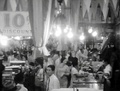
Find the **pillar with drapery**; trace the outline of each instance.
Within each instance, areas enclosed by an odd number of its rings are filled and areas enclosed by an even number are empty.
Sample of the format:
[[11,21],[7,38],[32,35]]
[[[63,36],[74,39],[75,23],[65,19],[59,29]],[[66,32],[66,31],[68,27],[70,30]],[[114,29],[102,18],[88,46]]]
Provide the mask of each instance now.
[[[34,53],[34,58],[39,57],[44,55],[42,54],[46,55],[49,55],[49,53],[46,48],[46,46],[45,46],[49,37],[50,21],[52,6],[52,4],[54,0],[28,0],[28,6],[30,21],[31,27],[31,31],[33,36],[34,46],[35,44]],[[43,9],[45,12],[43,4],[45,1],[47,5],[47,1],[48,3],[48,9],[46,14],[47,16],[45,17],[47,18],[43,17]],[[45,23],[43,19],[46,18],[45,19]]]

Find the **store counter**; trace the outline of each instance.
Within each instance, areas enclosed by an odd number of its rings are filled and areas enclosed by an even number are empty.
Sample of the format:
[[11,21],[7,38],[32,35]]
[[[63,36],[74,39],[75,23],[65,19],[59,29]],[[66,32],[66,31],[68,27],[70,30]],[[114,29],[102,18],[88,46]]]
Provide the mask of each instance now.
[[61,88],[59,89],[54,89],[51,91],[104,91],[102,90],[90,88]]

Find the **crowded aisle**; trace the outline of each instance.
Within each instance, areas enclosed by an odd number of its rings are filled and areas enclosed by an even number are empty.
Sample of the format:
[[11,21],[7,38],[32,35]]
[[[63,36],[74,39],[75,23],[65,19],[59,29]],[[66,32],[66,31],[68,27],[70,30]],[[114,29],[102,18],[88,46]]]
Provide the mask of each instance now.
[[[74,50],[70,51],[57,51],[55,50],[51,51],[50,55],[48,56],[42,56],[37,58],[33,61],[29,61],[30,58],[29,53],[32,53],[32,50],[23,50],[24,56],[23,58],[21,55],[22,54],[16,54],[20,52],[18,51],[14,51],[14,54],[11,50],[10,56],[8,56],[6,57],[13,59],[11,60],[7,60],[4,62],[3,60],[3,62],[5,69],[3,72],[3,81],[5,89],[11,89],[11,85],[12,86],[14,90],[17,87],[21,84],[23,85],[23,89],[27,89],[24,91],[52,91],[53,89],[66,88],[75,88],[79,87],[84,88],[82,87],[98,89],[104,90],[103,82],[105,76],[107,80],[110,77],[111,73],[111,66],[105,61],[101,60],[100,55],[98,50],[92,53],[91,54],[91,50],[83,49],[84,46],[82,45],[80,49],[77,50],[79,51],[84,50],[86,51],[80,52],[78,53],[77,51],[75,52]],[[83,53],[87,51],[88,54],[86,55]],[[26,60],[23,60],[22,57],[23,59],[26,55]],[[11,76],[11,78],[7,78],[7,76]],[[78,61],[78,56],[81,59],[79,60]],[[47,80],[51,79],[50,80],[50,81]],[[50,83],[49,84],[49,85],[46,84]],[[9,62],[8,64],[6,63]]]

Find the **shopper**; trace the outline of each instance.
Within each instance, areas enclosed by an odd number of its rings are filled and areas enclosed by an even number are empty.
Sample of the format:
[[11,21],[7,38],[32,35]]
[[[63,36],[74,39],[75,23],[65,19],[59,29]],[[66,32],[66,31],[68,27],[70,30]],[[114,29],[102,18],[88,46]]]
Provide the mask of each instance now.
[[48,77],[46,87],[46,91],[52,91],[54,89],[59,89],[60,88],[60,84],[58,78],[57,78],[55,74],[54,76],[55,66],[54,65],[49,65],[47,68],[47,75]]

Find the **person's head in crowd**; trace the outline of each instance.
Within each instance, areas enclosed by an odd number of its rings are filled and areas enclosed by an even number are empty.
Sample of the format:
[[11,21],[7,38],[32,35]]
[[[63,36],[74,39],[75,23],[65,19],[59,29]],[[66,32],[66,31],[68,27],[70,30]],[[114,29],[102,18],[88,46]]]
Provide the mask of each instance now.
[[24,73],[20,72],[16,75],[15,76],[14,80],[16,84],[23,84],[24,80]]
[[68,60],[66,57],[62,57],[60,61],[62,62],[60,63],[66,64]]
[[48,76],[52,76],[50,75],[54,74],[55,68],[55,66],[53,65],[49,65],[46,70]]
[[17,58],[18,55],[17,52],[14,52],[13,55],[14,58]]
[[52,58],[54,61],[58,59],[60,55],[59,51],[56,51]]
[[66,57],[66,51],[61,51],[61,57]]
[[67,65],[71,70],[73,66],[71,61],[67,61],[66,65]]
[[77,56],[75,55],[75,51],[72,51],[71,53],[72,57],[73,57]]
[[29,51],[28,54],[28,56],[31,56],[32,55],[32,51]]
[[56,52],[56,50],[52,50],[50,53],[50,56],[53,57]]
[[32,62],[30,62],[29,65],[30,69],[34,69],[35,64]]
[[44,61],[43,57],[39,57],[35,59],[35,65],[38,67],[43,68],[43,59]]
[[66,65],[68,66],[72,66],[72,62],[71,61],[67,61]]
[[104,60],[104,66],[107,66],[109,64],[108,60]]
[[73,67],[77,67],[78,65],[78,59],[76,58],[74,58],[72,62]]
[[6,55],[4,55],[3,59],[4,61],[8,61],[8,56]]
[[27,56],[28,55],[22,54],[21,55],[21,60],[26,61],[28,59]]

